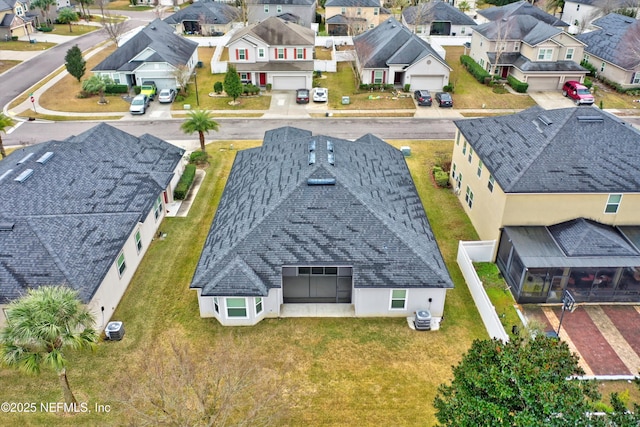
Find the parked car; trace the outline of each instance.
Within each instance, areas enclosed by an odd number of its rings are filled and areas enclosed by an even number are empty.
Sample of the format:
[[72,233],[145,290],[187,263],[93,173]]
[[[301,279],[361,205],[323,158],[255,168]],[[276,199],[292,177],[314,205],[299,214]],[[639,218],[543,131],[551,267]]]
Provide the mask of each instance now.
[[414,96],[419,106],[431,106],[432,104],[432,97],[429,91],[427,90],[417,90],[414,92]]
[[439,107],[453,107],[453,102],[452,98],[450,94],[446,92],[437,92],[435,96],[436,102],[438,103]]
[[326,88],[322,88],[318,87],[313,89],[313,101],[316,102],[327,102],[328,98],[328,89]]
[[298,89],[296,92],[296,103],[300,104],[305,103],[309,103],[309,90],[305,89]]
[[130,108],[130,114],[145,114],[147,107],[148,109],[149,101],[148,95],[140,94],[134,97],[131,103]]
[[157,92],[157,88],[155,82],[153,81],[144,81],[142,85],[141,86],[141,90],[140,94],[146,95],[151,101],[153,101],[155,97]]
[[594,102],[594,98],[589,89],[585,86],[576,81],[568,81],[563,85],[562,92],[563,96],[570,98],[575,101],[576,105],[592,105]]
[[158,101],[161,103],[172,103],[174,100],[176,95],[176,91],[173,89],[163,89],[159,92],[158,97]]

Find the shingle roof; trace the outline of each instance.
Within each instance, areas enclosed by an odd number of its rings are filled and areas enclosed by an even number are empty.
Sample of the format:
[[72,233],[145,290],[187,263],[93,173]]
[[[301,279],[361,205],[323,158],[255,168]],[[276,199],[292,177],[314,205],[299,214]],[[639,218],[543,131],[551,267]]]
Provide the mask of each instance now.
[[237,20],[240,15],[239,10],[225,3],[215,2],[211,0],[200,0],[164,19],[164,22],[168,24],[178,24],[187,21],[197,21],[206,24],[225,24]]
[[616,117],[597,108],[587,107],[545,110],[537,106],[512,115],[455,121],[456,125],[503,190],[508,193],[585,193],[640,192],[640,170],[635,159],[640,158],[640,132]]
[[518,15],[523,15],[530,16],[549,25],[556,27],[567,27],[570,25],[561,20],[524,0],[512,3],[503,6],[477,10],[477,13],[491,21],[497,21],[503,18]]
[[514,15],[501,20],[489,22],[475,27],[473,31],[482,35],[489,40],[520,40],[532,46],[534,46],[549,39],[558,34],[562,33],[562,30],[547,24],[531,16],[523,15]]
[[[402,153],[373,135],[364,136],[354,142],[323,136],[314,136],[304,130],[287,127],[267,132],[262,147],[238,152],[192,281],[191,288],[202,288],[202,295],[267,295],[268,289],[281,287],[281,266],[286,265],[353,265],[354,287],[422,287],[449,288],[453,286],[433,235]],[[308,179],[327,179],[335,179],[335,185],[308,185]],[[334,166],[329,162],[330,144],[333,148]],[[310,148],[314,149],[315,161],[310,165]]]
[[[505,52],[500,55],[498,65],[510,65],[515,67],[524,72],[530,73],[541,72],[573,72],[585,75],[589,72],[577,63],[569,60],[559,61],[532,61],[525,57],[520,52]],[[494,64],[496,63],[496,52],[487,52],[487,56],[489,63]]]
[[417,6],[412,6],[404,9],[402,14],[406,22],[411,25],[420,25],[430,23],[436,21],[442,21],[451,22],[452,25],[464,25],[473,26],[477,25],[473,19],[448,3],[440,1],[434,1],[427,3],[422,3]]
[[314,0],[255,0],[255,4],[259,4],[282,5],[287,5],[292,6],[290,5],[310,6],[317,2]]
[[636,256],[640,255],[627,241],[616,228],[583,218],[579,218],[551,226],[547,227],[551,235],[566,256],[575,257],[581,257],[591,256],[596,257],[619,256]]
[[353,42],[359,62],[365,68],[387,68],[389,64],[405,64],[410,65],[430,55],[443,64],[448,67],[448,63],[425,41],[411,32],[408,28],[398,22],[395,18],[391,17],[376,27],[354,37]]
[[328,7],[367,7],[380,8],[382,7],[380,2],[375,0],[327,0],[325,4],[325,8]]
[[285,20],[272,16],[259,23],[253,25],[236,32],[231,38],[227,44],[228,45],[248,35],[259,39],[269,46],[291,46],[314,45],[315,39],[315,34],[313,30]]
[[141,62],[136,61],[133,68],[130,61],[147,48],[153,50],[155,54],[144,62],[165,62],[175,67],[186,64],[198,47],[197,43],[176,34],[174,28],[160,19],[156,19],[148,25],[95,67],[91,71],[130,71],[136,68]]
[[569,0],[566,2],[570,2],[578,4],[582,4],[606,9],[611,10],[619,8],[623,8],[638,7],[638,0],[628,0]]
[[[66,284],[77,290],[84,302],[90,301],[133,229],[151,211],[154,202],[169,183],[184,151],[146,133],[138,138],[105,124],[100,124],[85,132],[62,141],[50,141],[15,151],[0,163],[1,189],[0,196],[0,224],[15,224],[11,230],[0,231],[0,303],[5,303],[22,295],[27,289],[45,285]],[[32,175],[22,183],[13,180],[27,169],[33,170]],[[37,162],[46,151],[54,155],[44,164]],[[17,164],[30,154],[24,162]]]
[[632,70],[640,65],[640,58],[636,55],[630,53],[632,46],[635,47],[640,43],[640,21],[618,14],[613,13],[596,20],[592,23],[602,29],[576,35],[576,38],[587,45],[585,48],[586,53],[593,55],[627,70]]

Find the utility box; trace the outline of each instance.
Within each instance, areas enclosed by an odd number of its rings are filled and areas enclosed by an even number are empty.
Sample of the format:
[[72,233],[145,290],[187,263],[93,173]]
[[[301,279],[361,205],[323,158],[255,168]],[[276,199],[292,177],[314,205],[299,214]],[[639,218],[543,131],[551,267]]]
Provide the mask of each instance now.
[[411,154],[411,148],[408,146],[404,146],[400,147],[400,150],[405,157],[409,157]]
[[431,330],[431,315],[429,310],[424,309],[416,312],[414,324],[416,330],[423,330],[427,331]]
[[125,332],[123,322],[119,321],[113,321],[108,323],[105,329],[105,335],[109,340],[118,341],[122,340]]
[[348,96],[342,96],[342,105],[346,105],[350,104],[350,97]]

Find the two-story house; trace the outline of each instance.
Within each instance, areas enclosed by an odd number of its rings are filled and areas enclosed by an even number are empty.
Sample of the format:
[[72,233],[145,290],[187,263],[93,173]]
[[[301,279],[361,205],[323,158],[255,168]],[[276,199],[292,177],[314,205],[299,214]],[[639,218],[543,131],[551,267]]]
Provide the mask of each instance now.
[[557,302],[565,289],[569,289],[578,301],[640,301],[640,170],[635,162],[640,156],[640,132],[613,115],[594,107],[584,107],[550,110],[534,107],[512,115],[455,121],[457,128],[452,157],[451,181],[455,192],[481,239],[498,241],[497,263],[518,302]]
[[225,3],[216,2],[212,0],[200,0],[164,19],[164,21],[175,28],[181,33],[186,34],[196,34],[206,36],[217,36],[225,34],[231,30],[233,23],[239,21],[240,17],[240,13],[237,8]]
[[327,0],[325,4],[326,28],[330,35],[345,36],[354,36],[377,26],[391,16],[391,12],[387,9],[383,8],[383,0]]
[[521,15],[525,15],[533,17],[547,24],[560,29],[567,29],[570,24],[548,13],[529,2],[524,0],[519,1],[502,6],[491,7],[486,9],[481,9],[477,11],[477,20],[478,24],[483,24],[494,21],[498,21],[511,16]]
[[568,33],[528,15],[513,15],[506,18],[476,26],[472,34],[470,56],[490,73],[506,78],[511,76],[522,82],[528,83],[530,91],[559,90],[566,80],[582,81],[588,71],[579,64],[583,57],[584,44]]
[[315,18],[317,5],[317,0],[255,0],[247,3],[248,23],[255,23],[260,22],[270,17],[286,17],[298,24],[308,28],[315,22]]
[[5,41],[11,40],[14,36],[18,37],[34,33],[35,30],[33,24],[34,19],[33,16],[28,16],[29,6],[27,1],[13,0],[0,0],[0,40]]
[[293,90],[303,88],[311,89],[314,67],[313,59],[315,36],[314,32],[309,28],[274,17],[270,17],[263,21],[238,31],[232,36],[227,45],[229,53],[229,63],[235,66],[243,82],[250,83],[263,87],[271,83],[273,90]]
[[408,28],[416,34],[420,34],[440,36],[469,36],[471,33],[471,29],[477,25],[473,19],[448,3],[441,1],[433,1],[426,3],[421,3],[416,6],[411,6],[404,9],[402,13],[402,23]]
[[566,0],[564,4],[562,12],[562,19],[572,26],[570,31],[574,33],[582,33],[584,30],[593,28],[592,22],[610,13],[615,13],[623,10],[627,12],[634,11],[637,18],[640,7],[640,2],[637,0]]

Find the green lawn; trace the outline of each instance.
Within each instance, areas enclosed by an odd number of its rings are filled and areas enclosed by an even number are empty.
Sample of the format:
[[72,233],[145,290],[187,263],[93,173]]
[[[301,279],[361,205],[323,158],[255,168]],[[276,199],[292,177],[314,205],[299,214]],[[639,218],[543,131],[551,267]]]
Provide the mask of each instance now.
[[44,42],[31,43],[28,41],[2,41],[0,44],[0,50],[25,51],[40,51],[52,47],[56,45],[56,43]]

